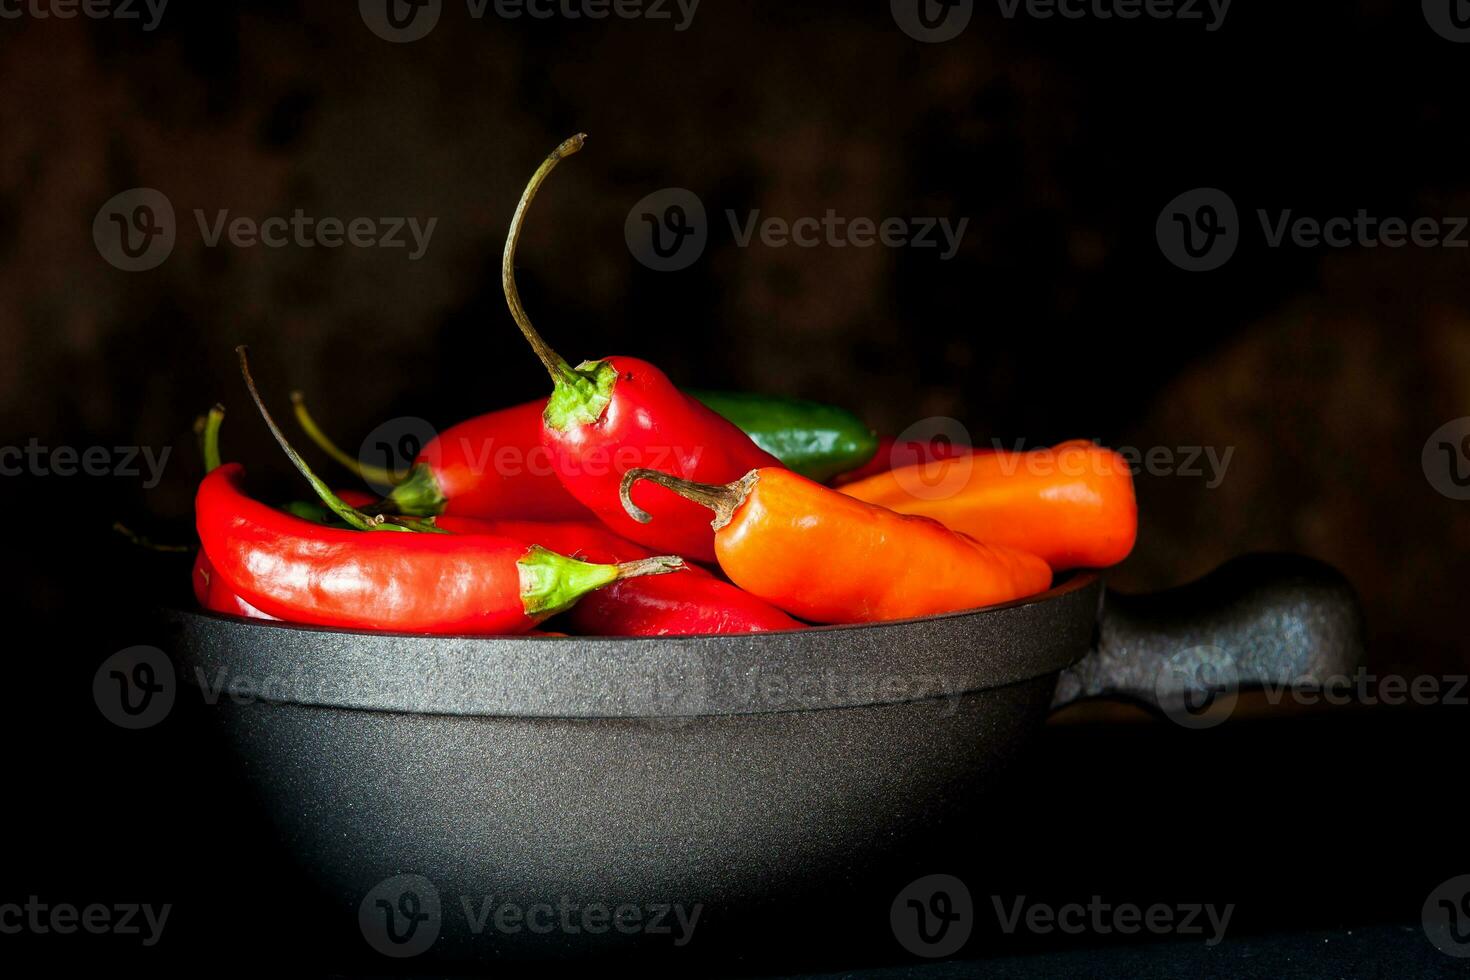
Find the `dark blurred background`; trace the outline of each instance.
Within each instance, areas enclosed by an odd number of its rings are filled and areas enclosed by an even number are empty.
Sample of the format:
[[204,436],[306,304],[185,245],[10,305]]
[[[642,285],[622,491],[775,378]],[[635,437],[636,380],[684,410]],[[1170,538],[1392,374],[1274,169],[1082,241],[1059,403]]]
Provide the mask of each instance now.
[[[506,225],[527,175],[560,139],[585,129],[590,143],[546,184],[520,246],[520,290],[541,331],[570,360],[619,352],[650,358],[687,386],[752,389],[842,403],[888,433],[936,416],[959,419],[978,443],[1095,438],[1116,446],[1233,452],[1224,475],[1140,475],[1141,534],[1135,554],[1111,576],[1119,589],[1153,589],[1186,580],[1245,550],[1301,551],[1338,565],[1361,590],[1368,616],[1370,664],[1381,671],[1463,672],[1467,659],[1462,595],[1470,573],[1470,504],[1439,493],[1420,459],[1431,432],[1470,413],[1470,249],[1268,247],[1255,215],[1438,217],[1470,214],[1470,111],[1463,93],[1470,48],[1436,35],[1417,4],[1372,0],[1233,5],[1218,31],[1182,21],[1007,18],[984,2],[959,38],[927,45],[903,33],[886,3],[703,1],[685,31],[668,21],[473,18],[454,1],[423,40],[388,44],[347,3],[173,1],[151,32],[133,21],[23,17],[0,19],[0,446],[172,448],[162,478],[26,476],[0,480],[10,518],[11,600],[24,623],[48,641],[15,650],[20,683],[46,695],[26,707],[37,749],[21,761],[20,779],[46,780],[79,760],[43,748],[69,709],[45,705],[59,683],[81,693],[100,659],[133,641],[119,625],[184,576],[171,562],[112,541],[114,519],[164,540],[186,540],[199,466],[189,425],[214,400],[229,405],[224,448],[268,485],[293,487],[285,462],[250,409],[231,349],[248,342],[265,393],[284,417],[291,388],[306,390],[322,423],[350,447],[383,420],[415,415],[437,426],[546,392],[546,378],[507,316],[497,273]],[[741,215],[968,218],[967,233],[950,261],[936,249],[737,246],[725,210]],[[206,247],[193,215],[416,218],[438,220],[423,258],[385,248]],[[1154,224],[1170,199],[1197,186],[1224,189],[1240,210],[1242,242],[1231,260],[1214,272],[1183,272],[1162,254]],[[709,211],[709,247],[684,271],[654,272],[632,256],[623,229],[634,203],[667,186],[694,190]],[[93,240],[93,221],[105,201],[137,186],[162,191],[177,214],[177,245],[159,267],[132,273],[107,263]],[[99,809],[130,805],[90,756],[99,791],[51,826],[84,834]],[[72,735],[116,737],[83,700]]]

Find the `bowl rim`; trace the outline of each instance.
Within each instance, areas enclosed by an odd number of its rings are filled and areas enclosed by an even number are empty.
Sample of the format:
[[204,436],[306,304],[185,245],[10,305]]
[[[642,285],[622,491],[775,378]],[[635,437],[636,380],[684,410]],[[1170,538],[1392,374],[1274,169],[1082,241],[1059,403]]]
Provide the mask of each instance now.
[[1000,603],[924,616],[846,624],[814,624],[795,629],[761,631],[754,633],[688,633],[654,637],[599,634],[577,634],[558,636],[522,634],[436,633],[365,629],[293,622],[277,619],[267,620],[172,604],[159,607],[164,614],[185,614],[245,625],[251,628],[284,629],[303,632],[378,637],[412,638],[416,640],[492,640],[504,642],[547,643],[574,641],[638,642],[654,639],[724,639],[733,640],[755,636],[781,636],[804,635],[816,632],[852,632],[975,616],[1047,602],[1092,585],[1104,577],[1101,569],[1071,569],[1058,573],[1051,588],[1039,593]]
[[1055,675],[1083,658],[1092,648],[1104,590],[1101,577],[1091,572],[1072,575],[1044,594],[981,609],[879,623],[757,633],[654,637],[513,637],[385,633],[256,621],[212,613],[160,609],[164,636],[193,686],[232,701],[240,684],[252,701],[398,713],[552,719],[651,719],[758,714],[863,707],[951,697]]

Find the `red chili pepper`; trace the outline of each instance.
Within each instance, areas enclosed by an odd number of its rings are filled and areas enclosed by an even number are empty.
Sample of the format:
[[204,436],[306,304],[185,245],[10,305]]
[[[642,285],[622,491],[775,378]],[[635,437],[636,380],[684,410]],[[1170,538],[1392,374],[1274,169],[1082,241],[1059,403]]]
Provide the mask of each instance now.
[[[623,636],[650,636],[756,632],[802,629],[805,625],[768,603],[692,565],[681,575],[621,580],[583,597],[566,617],[580,635]],[[579,559],[600,564],[628,562],[651,557],[652,553],[640,545],[620,537],[596,522],[483,521],[449,516],[437,519],[438,526],[459,533],[492,533],[540,545]]]
[[366,465],[340,449],[313,420],[299,391],[291,394],[297,421],[320,449],[370,483],[390,488],[384,500],[401,513],[424,516],[450,514],[490,519],[519,518],[551,521],[587,518],[589,512],[563,486],[541,442],[541,416],[546,403],[536,401],[492,411],[456,424],[433,438],[421,449],[406,476]]
[[242,490],[243,468],[227,463],[204,477],[196,499],[197,529],[207,558],[231,590],[260,611],[288,621],[329,626],[428,633],[522,634],[592,590],[621,578],[660,573],[678,568],[677,559],[662,558],[619,565],[589,564],[508,538],[478,534],[375,533],[325,527],[284,514],[248,497]]
[[503,257],[502,283],[513,318],[553,378],[554,389],[542,416],[542,443],[550,452],[552,465],[566,489],[618,534],[661,551],[670,551],[708,562],[715,560],[713,534],[703,509],[660,486],[645,483],[636,488],[638,506],[659,518],[646,527],[629,518],[618,498],[623,473],[633,468],[648,468],[706,482],[727,482],[754,468],[779,466],[779,460],[759,449],[738,427],[678,390],[663,372],[644,360],[619,356],[584,362],[574,368],[550,348],[532,326],[520,300],[514,277],[514,257],[525,214],[540,185],[560,159],[581,149],[585,136],[579,134],[559,145],[531,177],[512,220]]

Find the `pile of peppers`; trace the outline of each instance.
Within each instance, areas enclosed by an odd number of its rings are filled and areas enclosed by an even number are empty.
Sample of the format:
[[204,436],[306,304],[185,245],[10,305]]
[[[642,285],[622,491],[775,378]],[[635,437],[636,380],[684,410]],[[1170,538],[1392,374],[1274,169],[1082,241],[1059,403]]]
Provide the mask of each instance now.
[[[1082,441],[1024,453],[951,448],[928,453],[876,436],[853,413],[831,406],[757,394],[681,390],[653,363],[617,354],[571,365],[534,329],[517,290],[513,264],[527,210],[550,171],[585,143],[580,134],[559,145],[532,175],[512,219],[502,260],[502,284],[512,318],[551,378],[549,397],[459,422],[423,447],[406,472],[370,471],[332,443],[294,393],[295,417],[312,442],[387,493],[335,492],[313,472],[272,418],[252,378],[246,350],[238,348],[242,377],[263,420],[317,497],[274,508],[249,496],[242,466],[220,460],[221,406],[210,412],[201,429],[206,472],[195,501],[200,546],[192,574],[201,606],[221,614],[348,628],[443,634],[538,634],[548,619],[555,635],[681,635],[798,630],[814,624],[863,623],[945,613],[1020,599],[1049,589],[1057,572],[1111,565],[1127,556],[1137,536],[1137,511],[1130,468],[1116,452]],[[545,465],[488,466],[506,453]]]

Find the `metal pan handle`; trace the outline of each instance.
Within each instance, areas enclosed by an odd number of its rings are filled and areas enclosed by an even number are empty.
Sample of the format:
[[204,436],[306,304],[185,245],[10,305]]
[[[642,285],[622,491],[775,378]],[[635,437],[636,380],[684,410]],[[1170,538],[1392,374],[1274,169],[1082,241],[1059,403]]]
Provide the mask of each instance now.
[[1214,697],[1248,687],[1321,684],[1333,677],[1352,673],[1363,659],[1363,622],[1358,598],[1345,578],[1332,567],[1305,557],[1280,554],[1256,554],[1234,559],[1197,581],[1181,587],[1147,595],[1106,594],[1092,652],[1060,675],[1053,708],[1091,697],[1122,697],[1143,702],[1177,718],[1198,711]]

